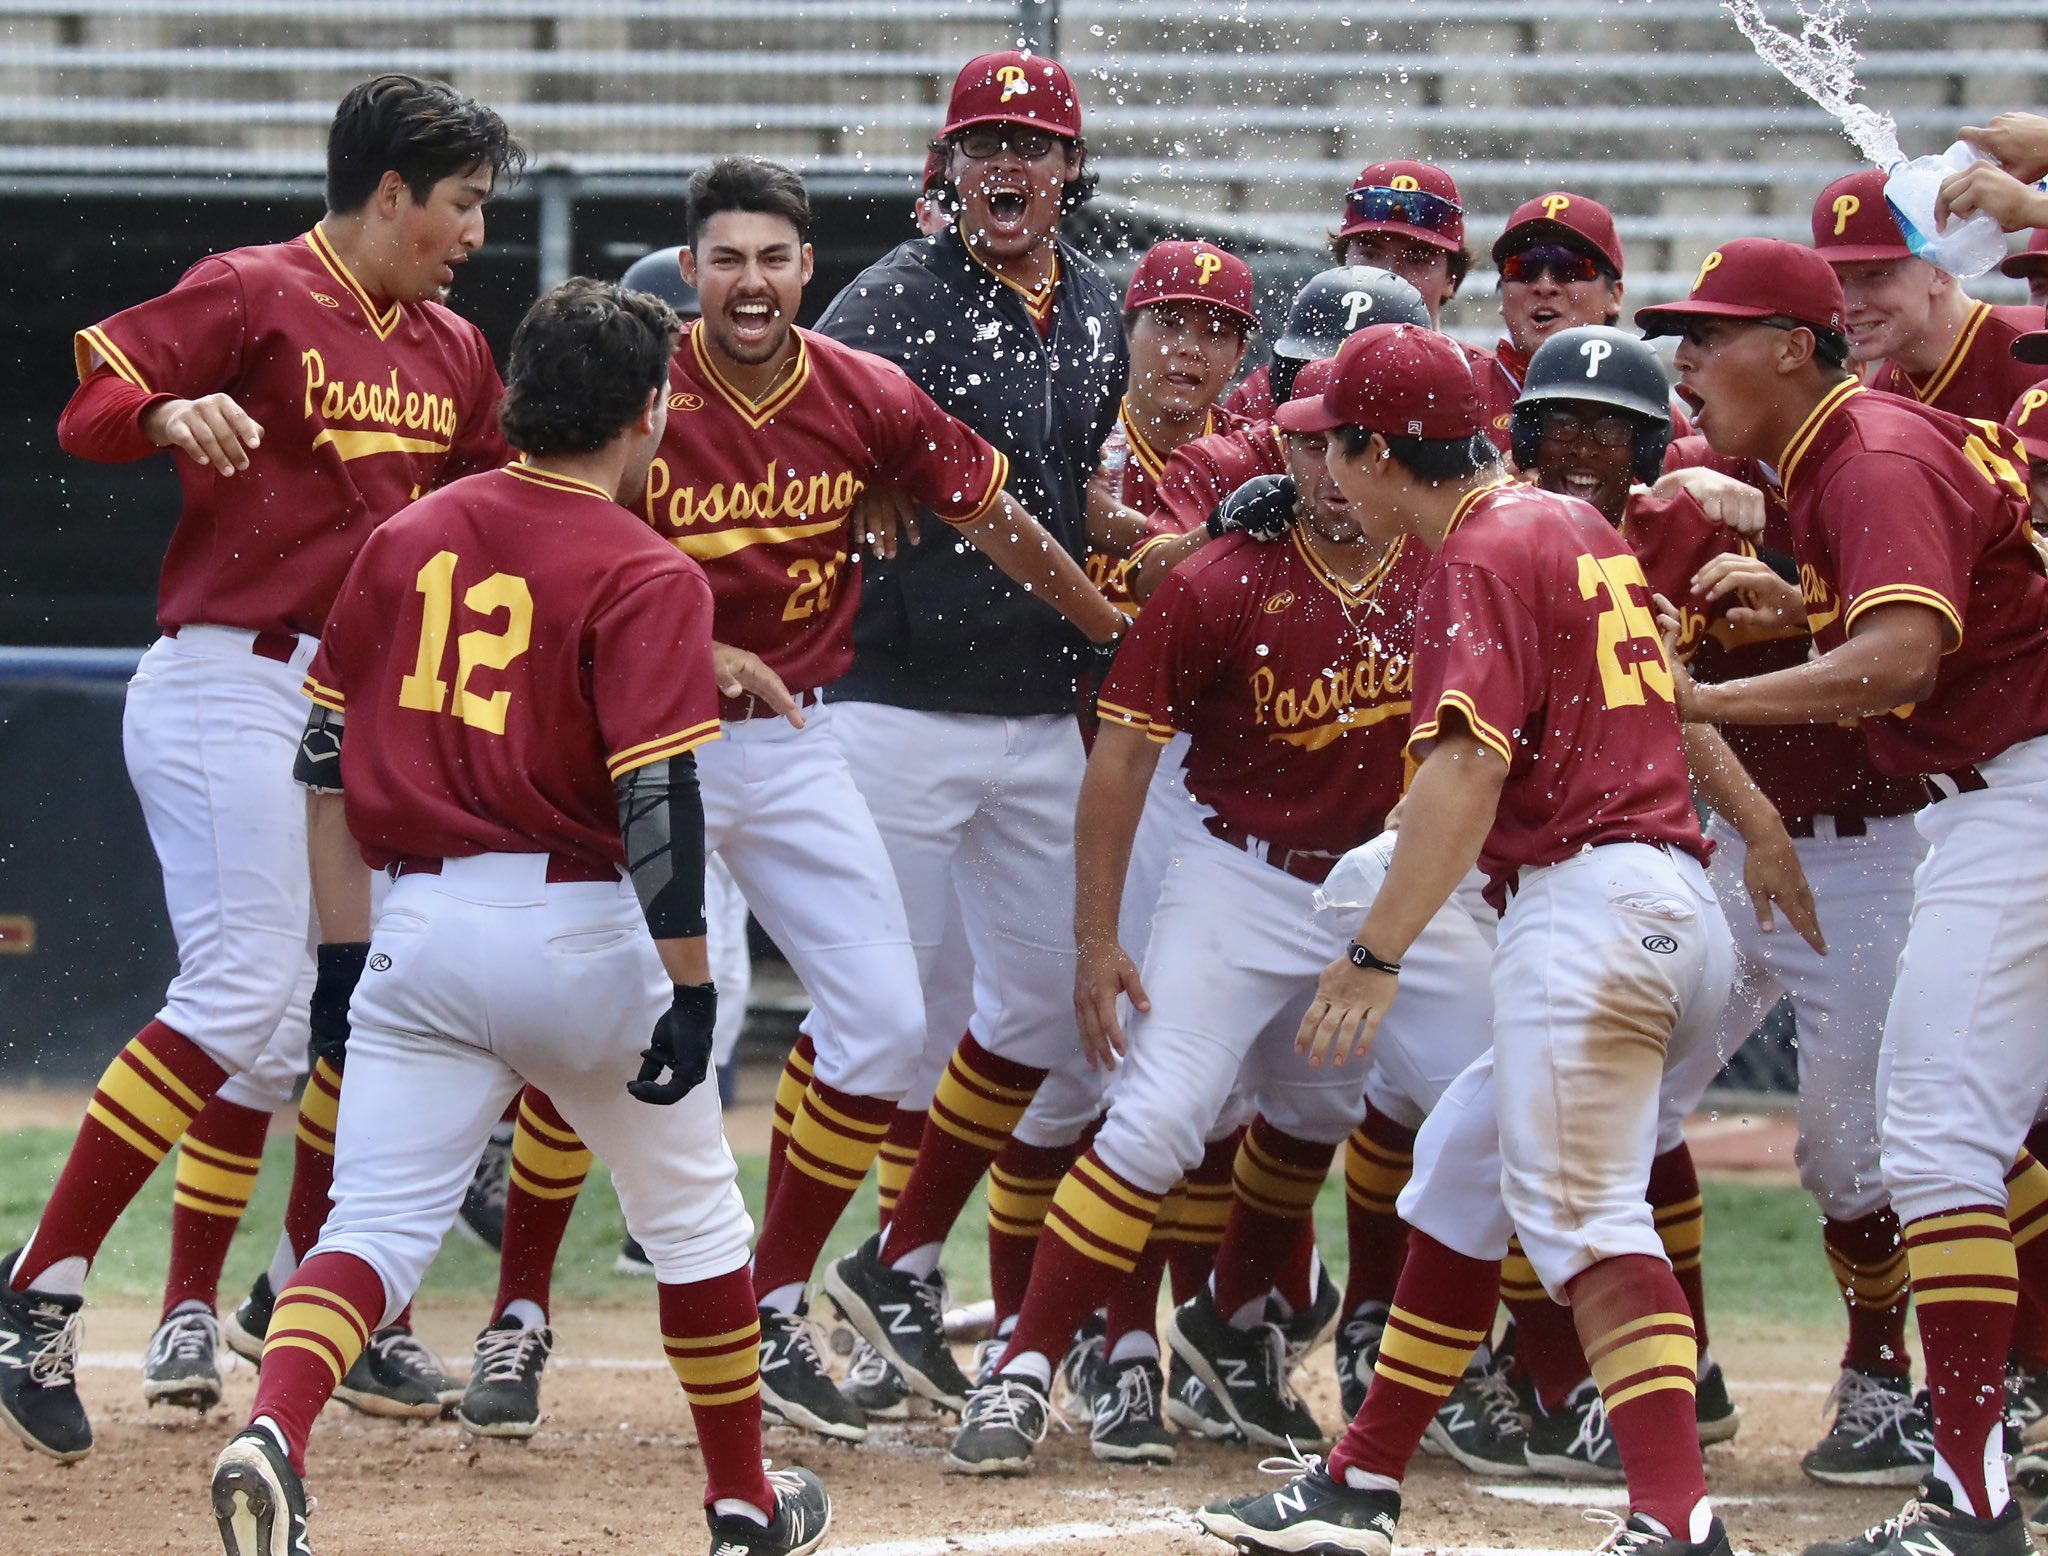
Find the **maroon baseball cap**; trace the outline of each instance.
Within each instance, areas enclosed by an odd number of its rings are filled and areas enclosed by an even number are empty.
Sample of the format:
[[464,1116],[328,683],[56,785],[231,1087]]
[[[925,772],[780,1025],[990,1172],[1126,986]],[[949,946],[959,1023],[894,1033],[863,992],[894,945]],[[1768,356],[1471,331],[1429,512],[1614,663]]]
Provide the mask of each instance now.
[[1123,304],[1126,313],[1169,301],[1185,301],[1210,305],[1235,315],[1255,329],[1258,324],[1253,271],[1245,261],[1207,242],[1174,240],[1153,244],[1146,252],[1133,275]]
[[1831,263],[1890,260],[1912,256],[1884,195],[1886,173],[1874,168],[1852,173],[1829,184],[1816,200],[1812,212],[1813,246]]
[[1081,137],[1081,113],[1074,86],[1065,68],[1056,60],[1020,51],[1003,51],[978,56],[962,68],[954,83],[942,136],[949,136],[976,124],[995,122],[1025,125],[1074,140]]
[[1496,266],[1509,255],[1534,245],[1554,242],[1592,254],[1603,261],[1618,278],[1623,272],[1623,248],[1610,210],[1590,197],[1554,190],[1521,204],[1512,214],[1507,225],[1490,250]]
[[1638,309],[1634,320],[1647,338],[1683,333],[1689,318],[1716,317],[1744,320],[1788,318],[1810,327],[1839,334],[1844,330],[1845,304],[1841,284],[1828,260],[1817,250],[1783,240],[1748,238],[1729,242],[1705,257],[1686,301]]
[[930,191],[935,185],[943,183],[947,169],[948,159],[946,152],[940,149],[933,149],[928,152],[919,186],[920,193]]
[[1999,267],[2002,274],[2017,278],[2029,278],[2048,273],[2048,228],[2038,228],[2033,231],[2026,250],[2004,260]]
[[2048,381],[2027,389],[2015,403],[2004,422],[2005,427],[2016,435],[2030,461],[2048,461]]
[[1464,243],[1464,212],[1458,188],[1451,176],[1439,167],[1419,161],[1399,160],[1367,165],[1347,193],[1340,239],[1371,232],[1395,232],[1453,252],[1462,250]]
[[[1334,377],[1337,359],[1330,357],[1310,360],[1302,365],[1293,378],[1289,400],[1276,409],[1274,423],[1284,432],[1326,431],[1321,425],[1309,426],[1301,423],[1316,420],[1320,415],[1319,397],[1328,389]],[[1307,405],[1315,405],[1312,412],[1304,413],[1302,408]]]
[[1276,413],[1276,422],[1286,431],[1306,432],[1355,425],[1391,435],[1440,440],[1472,436],[1486,423],[1466,354],[1454,340],[1430,329],[1404,323],[1366,327],[1347,338],[1332,362],[1329,382],[1319,396],[1292,399]]

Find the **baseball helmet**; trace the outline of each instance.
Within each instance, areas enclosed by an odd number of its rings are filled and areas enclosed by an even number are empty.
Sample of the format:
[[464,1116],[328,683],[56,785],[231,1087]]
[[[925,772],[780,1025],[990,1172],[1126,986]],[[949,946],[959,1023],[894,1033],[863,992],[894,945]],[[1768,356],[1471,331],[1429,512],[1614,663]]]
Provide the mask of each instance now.
[[700,317],[702,312],[696,289],[682,280],[679,264],[680,246],[673,246],[648,252],[631,265],[620,280],[623,288],[651,293],[666,302],[685,320]]
[[1542,411],[1546,401],[1590,403],[1620,411],[1638,422],[1633,448],[1633,478],[1647,484],[1657,480],[1672,432],[1668,382],[1657,354],[1643,339],[1619,329],[1594,325],[1565,329],[1540,345],[1531,358],[1511,424],[1512,454],[1519,469],[1533,469],[1540,454]]
[[1430,329],[1430,319],[1420,294],[1408,281],[1389,271],[1371,266],[1341,266],[1317,274],[1302,287],[1291,307],[1281,336],[1274,342],[1270,377],[1276,406],[1288,399],[1293,377],[1303,362],[1333,357],[1351,333],[1378,323],[1407,323]]

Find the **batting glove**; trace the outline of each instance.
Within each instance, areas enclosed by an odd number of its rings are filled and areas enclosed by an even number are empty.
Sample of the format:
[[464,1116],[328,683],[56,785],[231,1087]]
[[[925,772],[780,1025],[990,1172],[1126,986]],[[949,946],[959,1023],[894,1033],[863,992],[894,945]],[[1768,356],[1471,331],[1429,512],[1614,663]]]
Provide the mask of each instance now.
[[[626,1086],[636,1100],[655,1105],[674,1105],[705,1079],[710,1067],[717,1007],[716,985],[709,983],[693,986],[674,985],[672,1005],[656,1023],[649,1046],[642,1051],[642,1063],[637,1077]],[[669,1079],[660,1079],[666,1069]]]

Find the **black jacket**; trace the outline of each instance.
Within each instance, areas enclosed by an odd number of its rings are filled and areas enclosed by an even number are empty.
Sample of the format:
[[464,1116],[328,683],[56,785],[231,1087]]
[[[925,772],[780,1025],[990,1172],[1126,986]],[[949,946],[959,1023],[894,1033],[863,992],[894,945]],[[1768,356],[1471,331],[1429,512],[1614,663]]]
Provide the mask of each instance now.
[[[1058,243],[1060,270],[1054,325],[1042,340],[1020,296],[972,259],[951,228],[936,236],[904,243],[861,273],[833,302],[817,326],[824,335],[897,362],[942,407],[978,432],[1010,459],[1009,493],[1077,559],[1086,556],[1085,488],[1128,381],[1128,353],[1121,329],[1120,300],[1098,267],[1065,242]],[[865,563],[852,669],[830,688],[830,697],[957,713],[1017,716],[1069,712],[1086,641],[1045,604],[1033,599],[935,517],[922,516],[922,545],[902,548],[896,560]]]

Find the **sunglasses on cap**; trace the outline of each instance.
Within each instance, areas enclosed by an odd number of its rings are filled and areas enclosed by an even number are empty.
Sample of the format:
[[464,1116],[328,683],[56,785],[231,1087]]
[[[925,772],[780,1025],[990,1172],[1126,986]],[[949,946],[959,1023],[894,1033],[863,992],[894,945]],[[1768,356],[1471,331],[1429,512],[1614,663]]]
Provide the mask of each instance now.
[[971,161],[989,160],[1008,149],[1026,161],[1034,161],[1045,156],[1056,146],[1063,144],[1062,138],[1046,132],[1012,125],[987,124],[969,127],[955,136],[952,143]]
[[1602,267],[1596,259],[1581,251],[1559,245],[1534,245],[1509,255],[1500,262],[1499,272],[1501,281],[1520,284],[1534,283],[1547,272],[1560,284],[1592,282],[1602,276]]
[[1461,206],[1450,200],[1421,190],[1406,190],[1367,185],[1354,188],[1346,196],[1345,223],[1395,224],[1441,234],[1449,234],[1461,230],[1464,213]]

